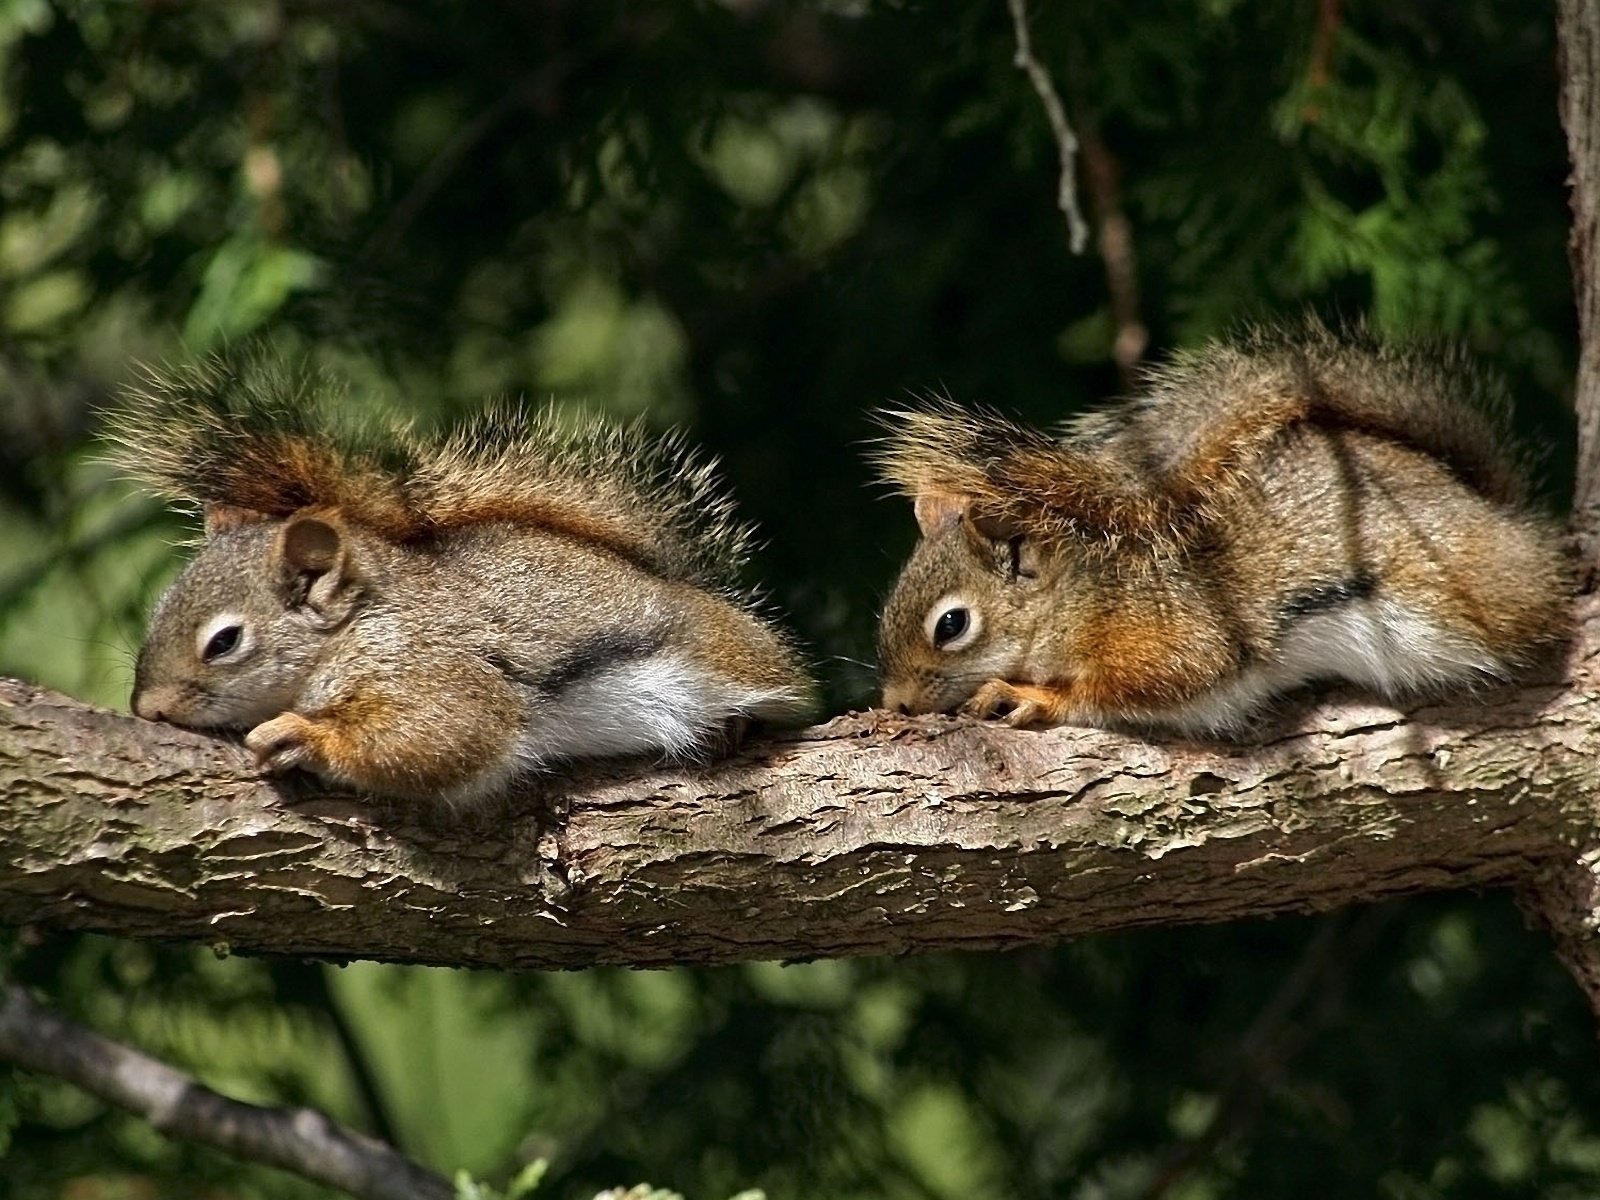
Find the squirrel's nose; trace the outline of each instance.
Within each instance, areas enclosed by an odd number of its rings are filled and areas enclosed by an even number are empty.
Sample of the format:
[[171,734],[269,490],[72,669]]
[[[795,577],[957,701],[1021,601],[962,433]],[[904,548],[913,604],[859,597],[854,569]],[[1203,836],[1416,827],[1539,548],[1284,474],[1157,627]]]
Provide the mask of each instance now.
[[136,715],[143,719],[154,721],[168,720],[176,702],[176,695],[171,688],[157,686],[135,690],[131,698],[131,707]]
[[883,690],[882,707],[902,715],[911,715],[913,711],[912,702],[914,698],[914,688],[901,684],[886,684]]

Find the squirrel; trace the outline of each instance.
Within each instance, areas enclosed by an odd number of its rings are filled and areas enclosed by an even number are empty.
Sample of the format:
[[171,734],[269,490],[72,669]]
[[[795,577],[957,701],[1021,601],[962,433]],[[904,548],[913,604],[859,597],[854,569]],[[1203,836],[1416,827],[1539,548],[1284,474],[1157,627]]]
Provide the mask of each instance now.
[[1336,332],[1310,317],[1299,328],[1262,328],[1179,355],[1151,373],[1141,394],[1067,423],[1060,438],[945,401],[878,415],[886,430],[875,454],[883,478],[910,496],[922,535],[886,602],[878,636],[883,705],[907,714],[956,710],[1021,726],[1073,723],[1204,736],[1238,736],[1272,699],[1315,681],[1347,681],[1393,701],[1509,678],[1568,640],[1573,582],[1559,526],[1530,503],[1531,462],[1512,439],[1508,393],[1455,350],[1384,345],[1361,327]]
[[298,768],[375,795],[464,803],[498,793],[519,776],[568,759],[656,753],[676,757],[704,752],[752,722],[803,723],[813,709],[814,688],[793,645],[732,582],[750,552],[750,529],[738,523],[713,467],[672,436],[653,441],[640,427],[587,418],[574,424],[502,404],[451,432],[432,436],[335,417],[341,386],[326,375],[253,353],[146,372],[108,417],[114,461],[170,499],[202,507],[203,543],[154,608],[135,669],[131,708],[141,717],[197,728],[247,730],[246,745],[269,774]]

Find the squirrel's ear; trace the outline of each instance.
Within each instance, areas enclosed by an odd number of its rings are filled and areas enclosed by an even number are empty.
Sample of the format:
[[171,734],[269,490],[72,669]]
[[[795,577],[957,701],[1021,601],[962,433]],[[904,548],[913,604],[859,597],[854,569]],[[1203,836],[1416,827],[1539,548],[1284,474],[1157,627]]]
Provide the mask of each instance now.
[[914,512],[920,530],[925,537],[933,537],[954,527],[967,515],[971,502],[970,497],[944,492],[921,492],[914,497]]
[[922,492],[915,497],[914,506],[917,521],[924,536],[931,538],[960,529],[973,551],[981,560],[990,561],[1013,578],[1021,576],[1033,577],[1037,569],[1038,552],[1025,530],[1014,520],[1005,515],[974,511],[980,505],[973,497],[946,492]]
[[998,515],[979,514],[969,516],[969,526],[976,535],[989,541],[1008,542],[1025,536],[1025,531],[1014,521]]
[[1011,583],[1039,577],[1042,559],[1040,545],[1015,518],[1006,515],[969,512],[963,524],[969,545],[981,561],[986,561]]
[[256,510],[219,502],[209,502],[203,507],[203,525],[204,535],[208,539],[246,525],[263,522],[267,519],[267,515]]
[[286,567],[298,574],[321,575],[337,566],[344,540],[338,528],[324,519],[313,517],[294,517],[287,521],[281,536],[281,548]]
[[328,612],[355,581],[355,572],[351,564],[347,538],[339,521],[317,516],[295,516],[287,520],[279,536],[278,548],[282,578],[292,603],[304,604],[320,612]]

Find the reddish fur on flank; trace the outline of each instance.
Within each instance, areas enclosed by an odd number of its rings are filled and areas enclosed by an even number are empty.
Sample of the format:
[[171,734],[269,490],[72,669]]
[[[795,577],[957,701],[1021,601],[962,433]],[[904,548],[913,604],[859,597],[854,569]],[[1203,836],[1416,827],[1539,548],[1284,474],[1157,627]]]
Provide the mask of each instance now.
[[1068,677],[1043,683],[1016,683],[996,679],[981,687],[966,707],[984,716],[1009,708],[1013,724],[1056,724],[1076,720],[1097,720],[1161,708],[1191,699],[1215,684],[1232,667],[1226,652],[1212,635],[1213,631],[1198,619],[1160,619],[1148,615],[1111,612],[1087,623],[1071,658],[1075,671]]
[[1217,637],[1217,630],[1198,613],[1177,610],[1160,616],[1140,612],[1112,611],[1086,623],[1078,651],[1085,666],[1079,681],[1079,695],[1083,702],[1102,714],[1159,708],[1195,697],[1236,667]]

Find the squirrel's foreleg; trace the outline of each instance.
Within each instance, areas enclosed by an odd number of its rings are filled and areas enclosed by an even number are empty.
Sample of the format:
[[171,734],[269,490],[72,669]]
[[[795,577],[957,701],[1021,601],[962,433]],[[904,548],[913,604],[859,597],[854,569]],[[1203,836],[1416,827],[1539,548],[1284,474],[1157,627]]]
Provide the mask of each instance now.
[[1020,728],[1038,725],[1057,725],[1084,719],[1084,707],[1077,695],[1074,683],[1022,684],[996,679],[984,684],[961,708],[964,713],[982,718],[1001,717],[1011,726]]
[[[441,691],[435,674],[431,693],[421,688],[394,690],[394,683],[386,682],[381,690],[356,683],[333,702],[304,713],[288,711],[255,726],[245,739],[263,771],[276,774],[299,767],[328,780],[373,793],[402,797],[468,800],[494,792],[517,772],[516,739],[521,726],[522,703],[514,691],[493,671],[456,670],[449,674],[450,686]],[[408,696],[406,703],[394,703],[392,696]]]

